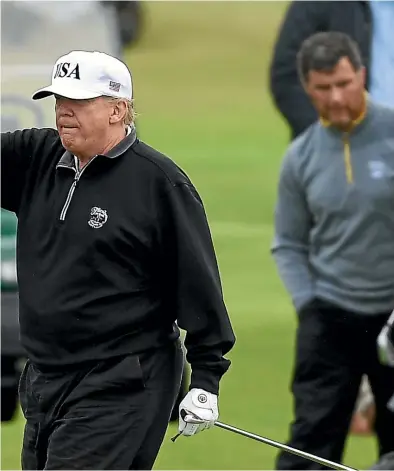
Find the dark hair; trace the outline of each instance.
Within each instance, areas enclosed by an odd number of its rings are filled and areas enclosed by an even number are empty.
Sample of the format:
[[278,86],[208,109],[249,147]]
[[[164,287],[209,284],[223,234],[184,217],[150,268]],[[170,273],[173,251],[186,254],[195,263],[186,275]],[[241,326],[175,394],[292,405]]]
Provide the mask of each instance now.
[[347,57],[356,71],[360,69],[363,65],[360,51],[358,45],[346,33],[336,32],[319,32],[307,38],[303,43],[297,55],[297,61],[298,73],[301,81],[307,81],[309,72],[312,70],[329,72],[332,71],[341,58]]

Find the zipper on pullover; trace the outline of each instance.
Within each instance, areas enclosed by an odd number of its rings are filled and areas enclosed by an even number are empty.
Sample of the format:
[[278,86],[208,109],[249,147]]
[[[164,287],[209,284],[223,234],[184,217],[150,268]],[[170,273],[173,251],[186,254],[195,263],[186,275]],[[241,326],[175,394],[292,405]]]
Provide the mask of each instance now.
[[75,169],[71,167],[64,167],[67,168],[72,168],[75,172],[75,177],[67,195],[67,197],[64,205],[60,214],[60,219],[61,221],[65,221],[66,215],[74,194],[76,188],[81,176],[90,163],[98,156],[94,156],[79,172],[77,161],[76,160],[76,164],[77,168]]
[[[352,163],[351,154],[351,149],[349,136],[351,131],[361,123],[365,118],[367,111],[368,93],[364,90],[364,105],[363,109],[358,117],[352,121],[348,131],[343,133],[343,137],[342,139],[344,147],[344,162],[347,184],[354,184],[354,179]],[[323,127],[327,128],[331,126],[330,121],[320,116],[320,122]]]
[[343,137],[344,153],[344,160],[345,170],[347,182],[349,184],[353,184],[354,182],[353,169],[352,165],[351,152],[350,142],[348,133],[345,133]]

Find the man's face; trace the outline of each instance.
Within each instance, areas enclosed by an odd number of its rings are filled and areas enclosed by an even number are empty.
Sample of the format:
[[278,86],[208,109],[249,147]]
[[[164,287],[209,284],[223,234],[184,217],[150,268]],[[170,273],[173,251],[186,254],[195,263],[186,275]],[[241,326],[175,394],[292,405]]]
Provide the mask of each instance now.
[[327,72],[312,70],[309,72],[305,88],[320,116],[330,122],[333,126],[344,130],[350,127],[352,121],[358,118],[363,110],[364,104],[365,68],[355,71],[351,63],[347,57],[340,59],[332,71]]
[[78,156],[91,157],[95,154],[95,150],[100,147],[100,143],[104,142],[107,140],[110,129],[110,117],[113,113],[114,105],[104,97],[102,97],[86,100],[74,100],[59,96],[55,96],[56,125],[64,148]]

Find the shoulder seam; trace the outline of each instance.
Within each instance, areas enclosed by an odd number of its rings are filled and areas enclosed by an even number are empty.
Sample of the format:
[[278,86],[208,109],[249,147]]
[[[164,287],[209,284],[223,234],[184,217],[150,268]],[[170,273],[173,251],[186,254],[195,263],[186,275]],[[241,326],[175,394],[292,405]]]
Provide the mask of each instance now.
[[[133,150],[135,154],[142,158],[147,160],[158,168],[168,181],[173,187],[177,186],[177,183],[174,183],[171,179],[166,171],[156,162],[148,156],[142,154],[135,149],[131,148],[131,150]],[[174,165],[176,165],[174,161]]]

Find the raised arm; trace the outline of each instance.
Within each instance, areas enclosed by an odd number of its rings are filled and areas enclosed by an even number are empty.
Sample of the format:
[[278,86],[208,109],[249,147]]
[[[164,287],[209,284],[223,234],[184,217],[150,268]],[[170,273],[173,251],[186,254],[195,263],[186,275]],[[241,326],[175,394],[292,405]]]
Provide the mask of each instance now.
[[19,208],[21,198],[25,184],[27,173],[35,156],[41,149],[48,136],[55,136],[56,131],[51,129],[28,129],[11,132],[1,133],[1,208],[17,213]]

